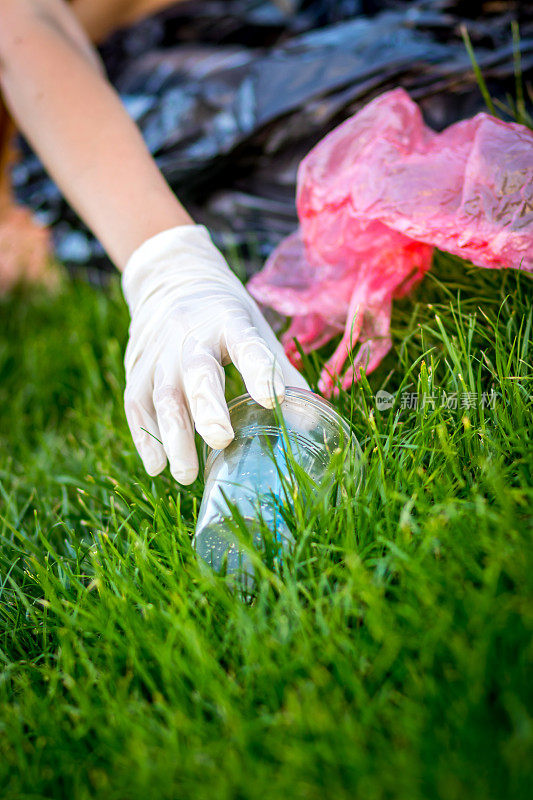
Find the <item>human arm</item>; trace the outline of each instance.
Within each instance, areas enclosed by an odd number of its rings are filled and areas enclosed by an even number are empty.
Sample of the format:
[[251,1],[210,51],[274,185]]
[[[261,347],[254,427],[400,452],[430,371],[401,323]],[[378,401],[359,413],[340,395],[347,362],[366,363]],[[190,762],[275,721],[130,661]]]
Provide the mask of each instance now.
[[250,394],[264,405],[273,405],[275,394],[281,401],[285,385],[307,385],[287,360],[279,343],[255,304],[217,251],[204,228],[195,225],[165,182],[146,149],[142,138],[109,84],[105,81],[91,47],[67,6],[58,0],[0,0],[0,83],[15,119],[72,205],[91,228],[122,272],[125,295],[132,315],[126,360],[125,410],[133,438],[149,475],[160,473],[169,458],[173,476],[183,484],[193,481],[198,468],[194,443],[194,426],[211,447],[224,447],[234,438],[225,401],[223,365],[232,361],[240,371]]
[[84,32],[62,0],[0,0],[2,23],[0,27],[0,84],[12,115],[69,201],[99,239],[118,268],[122,270],[132,252],[146,240],[160,231],[192,221],[166,183],[149,154],[138,130],[129,117],[116,94],[100,73],[96,56]]

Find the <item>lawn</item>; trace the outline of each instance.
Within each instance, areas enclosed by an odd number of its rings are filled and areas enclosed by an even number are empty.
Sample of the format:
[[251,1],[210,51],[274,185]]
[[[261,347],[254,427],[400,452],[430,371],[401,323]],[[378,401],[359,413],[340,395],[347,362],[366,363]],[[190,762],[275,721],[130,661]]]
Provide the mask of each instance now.
[[[530,797],[533,756],[531,665],[533,617],[533,378],[532,279],[525,274],[476,269],[440,254],[431,272],[412,295],[396,304],[393,320],[394,349],[377,371],[334,402],[349,419],[365,453],[365,479],[358,494],[351,471],[339,475],[340,501],[321,496],[303,510],[295,498],[294,546],[281,565],[266,563],[259,572],[254,602],[246,603],[198,563],[190,543],[203,483],[180,489],[167,472],[153,480],[145,474],[130,439],[123,412],[122,354],[127,334],[127,312],[115,279],[107,292],[65,279],[55,293],[25,289],[0,302],[0,793],[1,798],[80,798],[180,800],[321,800],[325,798],[481,800]],[[380,410],[375,395],[382,388],[394,396],[394,407]],[[315,381],[325,353],[305,364],[309,380]],[[235,373],[229,373],[228,397],[241,391]]]

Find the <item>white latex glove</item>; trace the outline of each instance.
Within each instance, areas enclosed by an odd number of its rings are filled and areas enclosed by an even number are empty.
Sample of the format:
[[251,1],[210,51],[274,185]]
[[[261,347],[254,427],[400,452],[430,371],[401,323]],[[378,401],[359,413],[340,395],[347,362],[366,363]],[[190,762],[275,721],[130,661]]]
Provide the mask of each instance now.
[[182,484],[191,484],[197,476],[198,465],[193,426],[212,448],[225,448],[234,436],[224,395],[225,374],[222,366],[232,361],[240,372],[250,395],[262,406],[274,406],[274,392],[282,402],[286,385],[308,388],[306,381],[289,362],[279,342],[254,301],[213,244],[206,227],[198,225],[183,225],[154,236],[133,253],[123,273],[122,288],[132,316],[125,358],[126,380],[125,411],[134,442],[149,475],[155,475],[163,470],[168,460],[173,477]]

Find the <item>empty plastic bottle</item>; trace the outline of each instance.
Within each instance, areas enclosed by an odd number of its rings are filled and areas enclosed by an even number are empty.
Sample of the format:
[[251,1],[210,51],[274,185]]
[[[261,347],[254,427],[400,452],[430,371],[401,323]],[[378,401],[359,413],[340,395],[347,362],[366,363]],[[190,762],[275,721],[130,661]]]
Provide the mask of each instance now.
[[239,544],[236,528],[236,515],[244,521],[254,547],[260,550],[264,545],[263,531],[268,528],[280,553],[293,539],[283,511],[288,499],[287,488],[294,479],[294,465],[302,469],[313,482],[319,485],[333,479],[328,470],[333,452],[344,445],[357,446],[348,425],[329,403],[311,392],[295,388],[287,388],[284,401],[276,409],[266,409],[256,403],[247,393],[227,404],[236,439],[224,450],[208,450],[205,469],[205,489],[198,517],[194,545],[199,555],[218,572],[225,566],[227,573],[240,573],[248,583],[253,582],[253,571],[248,557]]

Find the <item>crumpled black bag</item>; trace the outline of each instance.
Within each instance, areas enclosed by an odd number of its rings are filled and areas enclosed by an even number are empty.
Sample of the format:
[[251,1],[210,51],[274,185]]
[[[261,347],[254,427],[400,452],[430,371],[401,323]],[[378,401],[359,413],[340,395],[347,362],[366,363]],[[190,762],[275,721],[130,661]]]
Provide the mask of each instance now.
[[[499,14],[483,13],[495,4],[446,0],[399,2],[318,0],[296,4],[288,0],[274,4],[265,0],[214,0],[182,3],[113,35],[100,50],[110,77],[165,176],[195,219],[209,226],[218,245],[230,251],[239,248],[249,275],[297,223],[294,201],[297,164],[326,133],[376,95],[401,84],[419,103],[429,125],[438,130],[484,108],[460,33],[461,22],[466,24],[491,92],[502,97],[514,88],[511,19],[520,20],[522,65],[525,72],[533,66],[533,15],[524,3],[498,3]],[[111,268],[103,250],[68,206],[34,154],[24,144],[22,161],[13,169],[17,199],[31,207],[52,230],[57,256],[70,267]]]

